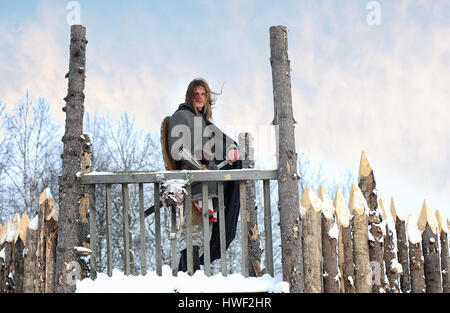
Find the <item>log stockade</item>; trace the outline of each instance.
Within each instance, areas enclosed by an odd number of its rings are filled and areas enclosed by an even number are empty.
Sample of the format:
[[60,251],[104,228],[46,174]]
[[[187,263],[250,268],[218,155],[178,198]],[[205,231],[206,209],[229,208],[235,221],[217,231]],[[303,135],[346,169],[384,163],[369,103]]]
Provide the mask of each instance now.
[[[283,281],[288,282],[290,293],[450,293],[448,230],[450,223],[439,211],[433,212],[425,200],[419,218],[399,216],[392,198],[389,213],[377,193],[375,175],[364,152],[362,151],[357,184],[351,186],[348,204],[338,188],[332,201],[323,185],[315,192],[307,185],[300,196],[297,157],[291,96],[290,63],[287,52],[287,27],[274,25],[270,29],[271,66],[274,95],[274,121],[277,144],[277,170],[255,170],[252,161],[251,134],[240,138],[248,156],[243,170],[232,170],[225,174],[220,171],[184,171],[91,173],[92,142],[90,136],[83,134],[83,127],[86,48],[85,27],[74,24],[71,29],[68,94],[65,99],[66,131],[64,137],[63,170],[60,182],[61,211],[47,187],[39,197],[39,212],[33,217],[16,213],[11,221],[7,220],[0,227],[0,293],[36,293],[75,292],[77,279],[96,279],[98,246],[96,214],[96,185],[106,185],[106,218],[107,274],[112,277],[111,216],[111,184],[122,184],[124,251],[124,271],[126,275],[135,275],[131,269],[129,205],[129,184],[139,184],[139,205],[141,244],[141,268],[143,275],[147,272],[145,243],[143,183],[154,183],[154,203],[160,203],[160,187],[162,179],[189,178],[190,181],[216,181],[219,187],[219,215],[223,216],[223,182],[231,179],[240,181],[242,275],[247,276],[260,276],[267,273],[273,276],[273,247],[270,190],[270,179],[278,182],[278,199],[281,259]],[[265,258],[263,263],[260,242],[263,227],[258,227],[254,180],[263,180]],[[156,274],[161,275],[162,260],[160,207],[156,204],[154,211]],[[211,276],[208,239],[208,209],[203,211],[204,231],[204,273]],[[221,218],[221,270],[224,275],[227,271],[224,224]],[[171,252],[172,271],[176,273],[176,246],[173,240]],[[192,246],[187,251],[188,274],[192,275]],[[190,183],[187,187],[186,211],[191,212]],[[203,188],[203,202],[207,203],[207,188]],[[190,224],[192,216],[188,213],[185,221]],[[187,230],[188,241],[192,241],[192,233]]]

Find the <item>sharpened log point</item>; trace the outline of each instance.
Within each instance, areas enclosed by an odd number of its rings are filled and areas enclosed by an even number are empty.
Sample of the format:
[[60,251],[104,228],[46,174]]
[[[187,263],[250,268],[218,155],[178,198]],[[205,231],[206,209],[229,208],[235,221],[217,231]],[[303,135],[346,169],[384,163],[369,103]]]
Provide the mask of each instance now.
[[364,151],[362,151],[361,156],[359,171],[358,181],[360,181],[361,177],[364,176],[364,177],[369,176],[372,170],[372,169],[367,159],[366,155]]
[[440,234],[444,234],[448,232],[448,227],[445,223],[444,218],[440,211],[438,210],[436,210],[435,213],[436,218],[439,229]]
[[392,196],[391,198],[390,211],[394,221],[395,224],[397,219],[398,218],[394,203],[394,199]]
[[311,207],[316,211],[320,211],[322,206],[321,203],[320,199],[313,193],[312,189],[308,186],[307,185],[303,192],[301,199],[301,204],[305,209],[305,211],[309,209]]
[[327,219],[333,219],[333,214],[334,216],[335,209],[326,189],[322,184],[319,188],[318,196],[319,198],[322,202],[322,212]]
[[26,242],[26,235],[29,222],[29,220],[26,214],[24,213],[23,213],[20,220],[19,235],[20,238],[25,245]]
[[340,188],[336,189],[336,194],[334,200],[334,205],[336,212],[336,214],[338,225],[345,227],[348,227],[350,223],[350,212],[346,204]]
[[436,219],[435,219],[430,208],[426,202],[426,200],[424,200],[421,213],[420,214],[417,224],[418,228],[420,231],[424,231],[427,224],[428,224],[431,230],[434,234],[437,234],[438,228]]
[[8,231],[9,226],[9,222],[8,218],[5,222],[5,223],[2,228],[0,234],[0,245],[1,245],[5,242],[7,233]]
[[[378,198],[379,207],[381,208],[383,222],[387,218],[383,202],[381,198]],[[391,203],[392,205],[392,202]]]
[[358,215],[362,215],[369,211],[367,203],[360,189],[357,185],[353,184],[352,183],[352,187],[350,195],[349,203],[348,207],[353,215],[355,211]]

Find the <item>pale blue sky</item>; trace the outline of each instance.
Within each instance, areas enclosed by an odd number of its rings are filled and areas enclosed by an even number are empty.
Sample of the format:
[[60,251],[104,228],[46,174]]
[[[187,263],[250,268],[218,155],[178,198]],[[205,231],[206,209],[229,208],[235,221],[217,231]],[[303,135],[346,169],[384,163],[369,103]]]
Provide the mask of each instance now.
[[[108,111],[115,117],[125,110],[135,115],[138,127],[158,131],[162,117],[171,114],[184,98],[185,89],[190,80],[199,76],[206,78],[213,89],[218,91],[224,83],[223,94],[218,98],[215,111],[215,121],[221,127],[233,132],[250,131],[254,132],[259,156],[273,155],[273,132],[269,125],[273,117],[273,104],[269,42],[269,26],[284,25],[288,27],[289,56],[291,63],[292,92],[296,129],[297,150],[326,165],[329,173],[335,175],[348,168],[358,170],[361,150],[365,150],[377,178],[377,185],[385,205],[393,195],[398,209],[417,214],[425,198],[432,209],[438,209],[450,216],[450,181],[448,177],[450,153],[450,110],[448,104],[450,97],[450,2],[445,0],[427,1],[380,1],[380,25],[371,26],[367,24],[368,1],[154,1],[80,1],[81,23],[87,27],[87,56],[86,111],[104,113]],[[67,92],[67,82],[64,78],[68,66],[69,33],[67,1],[18,1],[0,0],[0,99],[12,105],[29,89],[30,95],[49,99],[55,117],[63,124],[62,100]]]

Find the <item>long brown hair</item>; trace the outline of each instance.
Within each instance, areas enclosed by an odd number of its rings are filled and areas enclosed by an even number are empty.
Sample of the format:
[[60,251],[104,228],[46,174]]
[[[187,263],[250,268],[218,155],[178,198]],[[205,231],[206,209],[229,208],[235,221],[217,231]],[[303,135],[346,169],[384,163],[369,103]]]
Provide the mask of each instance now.
[[204,113],[207,119],[212,119],[212,107],[216,100],[215,96],[219,94],[218,93],[211,91],[208,84],[205,79],[201,78],[197,78],[192,80],[188,86],[186,93],[185,99],[185,103],[193,108],[196,115],[200,115],[201,114],[193,103],[194,91],[196,88],[200,86],[204,88],[206,92],[206,103],[204,107]]

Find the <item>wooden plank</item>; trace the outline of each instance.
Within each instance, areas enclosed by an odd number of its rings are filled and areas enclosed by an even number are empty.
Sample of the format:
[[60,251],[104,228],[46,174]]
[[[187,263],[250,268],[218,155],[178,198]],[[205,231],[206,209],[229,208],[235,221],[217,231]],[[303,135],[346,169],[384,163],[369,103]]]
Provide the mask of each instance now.
[[162,276],[162,253],[161,248],[162,250],[161,241],[161,225],[160,206],[158,205],[160,201],[160,184],[158,183],[154,183],[154,199],[155,207],[154,205],[155,211],[154,229],[155,235],[155,248],[156,254],[155,252],[156,262],[156,271],[157,275]]
[[124,247],[124,271],[125,275],[129,276],[131,271],[130,264],[130,253],[129,248],[130,250],[129,225],[128,213],[129,209],[129,203],[128,184],[122,184],[122,189],[123,211],[123,225]]
[[241,264],[242,268],[241,270],[244,277],[249,277],[248,254],[248,233],[247,224],[249,220],[249,215],[246,209],[246,181],[242,180],[240,183],[240,209],[241,231],[241,249],[242,257]]
[[264,207],[264,220],[265,242],[265,265],[269,274],[273,277],[274,275],[273,257],[272,224],[271,204],[270,185],[270,180],[263,180]]
[[97,234],[96,209],[96,197],[95,193],[96,189],[96,185],[89,185],[89,216],[90,238],[90,248],[92,252],[90,256],[90,268],[91,280],[95,280],[97,276],[97,251],[98,253],[97,244]]
[[[177,276],[178,269],[177,246],[177,236],[172,237],[171,235],[170,239],[171,249],[171,264],[172,274],[173,276]],[[171,234],[176,234],[177,222],[177,211],[175,207],[171,207],[170,209],[171,213],[170,216],[171,224],[170,228]]]
[[107,255],[107,274],[110,278],[112,275],[112,263],[113,259],[112,248],[112,207],[111,188],[111,184],[106,184],[106,233]]
[[162,179],[185,179],[190,176],[191,181],[201,182],[210,181],[222,181],[245,180],[262,180],[266,179],[273,180],[277,180],[277,170],[242,169],[238,169],[234,170],[210,170],[206,171],[200,170],[193,170],[165,171],[143,172],[93,172],[85,174],[80,180],[81,184],[125,184],[154,183],[158,182]]
[[206,276],[211,276],[210,259],[210,235],[209,222],[208,199],[208,183],[202,183],[202,207],[203,229],[203,245],[204,267],[204,272]]
[[145,221],[144,210],[144,196],[143,183],[139,183],[139,209],[140,231],[140,246],[141,272],[142,276],[147,274],[147,263],[146,259],[147,255],[146,242]]
[[221,271],[223,276],[227,276],[227,266],[226,245],[226,239],[225,220],[225,216],[224,193],[224,183],[222,182],[218,182],[219,212],[219,225],[220,243],[221,265]]
[[193,256],[192,233],[192,200],[191,185],[187,184],[186,188],[187,194],[184,202],[185,214],[185,225],[184,227],[186,231],[186,239],[187,259],[187,271],[188,275],[192,275],[194,271],[193,268]]

